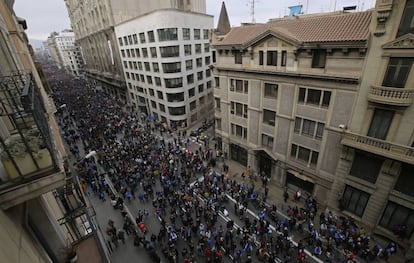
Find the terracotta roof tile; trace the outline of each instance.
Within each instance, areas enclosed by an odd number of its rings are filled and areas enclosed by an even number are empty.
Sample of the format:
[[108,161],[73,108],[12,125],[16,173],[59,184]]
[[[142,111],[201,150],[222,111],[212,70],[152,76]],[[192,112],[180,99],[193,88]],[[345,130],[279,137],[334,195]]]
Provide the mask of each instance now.
[[273,20],[265,24],[258,24],[231,28],[231,30],[218,45],[242,45],[247,43],[269,30],[295,40],[303,43],[322,42],[364,41],[368,39],[369,33],[369,25],[371,21],[371,17],[372,11],[367,11],[363,12],[334,14],[333,13],[313,16],[299,16],[297,19],[292,17],[283,19]]

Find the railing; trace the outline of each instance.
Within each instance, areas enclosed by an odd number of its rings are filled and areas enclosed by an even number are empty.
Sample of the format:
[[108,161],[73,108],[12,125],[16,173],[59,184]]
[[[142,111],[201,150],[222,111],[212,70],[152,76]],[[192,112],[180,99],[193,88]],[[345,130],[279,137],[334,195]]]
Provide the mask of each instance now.
[[399,106],[410,106],[412,103],[414,95],[414,89],[393,88],[389,87],[378,86],[372,85],[369,91],[368,96],[368,100],[375,102],[380,103]]
[[0,78],[0,157],[4,168],[3,175],[0,182],[0,189],[4,187],[5,183],[17,184],[21,184],[53,173],[59,171],[50,132],[45,109],[40,91],[35,82],[32,75],[26,73],[18,72],[11,75]]
[[389,158],[409,163],[414,163],[414,148],[385,141],[378,139],[357,134],[348,132],[346,132],[342,140],[342,144],[369,152]]

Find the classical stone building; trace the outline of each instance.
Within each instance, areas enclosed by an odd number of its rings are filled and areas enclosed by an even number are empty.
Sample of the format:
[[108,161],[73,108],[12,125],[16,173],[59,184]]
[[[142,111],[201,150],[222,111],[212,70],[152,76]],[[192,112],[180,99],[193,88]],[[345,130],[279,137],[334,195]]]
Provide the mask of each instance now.
[[50,50],[51,57],[53,61],[57,64],[59,68],[63,68],[70,74],[75,76],[79,76],[83,74],[83,60],[80,51],[79,47],[76,45],[74,32],[71,30],[65,30],[59,33],[54,32],[49,36],[47,40],[48,46],[48,50]]
[[[223,21],[219,21],[219,26],[212,41],[213,54],[216,131],[221,141],[220,145],[228,157],[261,174],[270,177],[273,185],[314,196],[322,206],[344,213],[369,229],[384,234],[407,247],[412,236],[414,226],[413,172],[414,156],[413,75],[411,66],[413,61],[413,1],[389,1],[378,1],[375,10],[348,13],[344,12],[294,16],[271,20],[267,23],[248,25],[227,29]],[[397,229],[406,229],[401,238],[392,233]]]
[[187,127],[213,116],[213,100],[212,73],[209,67],[211,63],[210,38],[210,30],[213,26],[213,17],[205,14],[174,9],[164,9],[151,12],[115,26],[115,31],[120,47],[120,53],[128,89],[128,97],[131,106],[146,116],[153,116],[154,119],[172,127]]
[[120,23],[158,9],[170,8],[174,8],[186,11],[205,13],[205,0],[194,0],[190,1],[178,0],[169,0],[171,1],[159,0],[152,1],[144,0],[89,0],[85,1],[75,0],[65,0],[71,23],[85,61],[85,71],[86,75],[89,79],[93,80],[107,92],[120,99],[126,102],[127,98],[127,90],[121,62],[120,53],[115,35],[114,26]]
[[328,204],[333,207],[338,206],[338,197],[344,213],[365,224],[376,232],[390,237],[406,247],[410,244],[408,255],[414,256],[414,114],[413,100],[414,94],[414,72],[412,66],[414,59],[414,0],[395,1],[388,0],[386,1],[377,1],[370,27],[370,42],[361,82],[353,108],[352,115],[343,132],[341,142],[341,154],[336,171]]
[[[47,82],[38,71],[39,66],[33,60],[33,54],[24,31],[27,27],[25,20],[15,15],[13,8],[14,0],[0,0],[0,75],[0,167],[0,262],[65,262],[69,254],[67,248],[73,247],[80,262],[107,262],[107,256],[97,248],[96,229],[89,217],[85,203],[67,171],[65,163],[66,154],[54,116],[56,109],[46,86]],[[85,233],[86,225],[89,232]]]

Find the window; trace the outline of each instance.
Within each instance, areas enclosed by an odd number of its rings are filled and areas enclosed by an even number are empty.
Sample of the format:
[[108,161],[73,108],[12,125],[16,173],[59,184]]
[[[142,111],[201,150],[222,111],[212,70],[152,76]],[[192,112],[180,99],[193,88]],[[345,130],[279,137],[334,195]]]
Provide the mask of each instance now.
[[157,52],[155,47],[151,47],[150,49],[151,57],[153,58],[157,58]]
[[184,101],[184,92],[179,92],[181,93],[167,93],[167,98],[168,102],[180,102]]
[[155,72],[159,72],[159,64],[157,62],[153,62],[152,64],[153,68],[154,73]]
[[[210,80],[206,82],[207,88],[208,89],[210,89],[212,86],[212,81]],[[211,92],[210,94],[212,94]]]
[[148,58],[148,52],[147,48],[142,48],[142,53],[144,58]]
[[[379,225],[393,231],[403,239],[410,238],[414,230],[414,210],[410,209],[406,207],[393,202],[389,201],[385,209],[381,219]],[[406,228],[404,232],[398,232],[398,229],[401,229],[402,225]]]
[[182,77],[180,77],[178,78],[165,79],[165,81],[164,79],[165,83],[166,88],[178,88],[182,87]]
[[296,117],[295,120],[294,132],[296,133],[300,133],[300,131],[302,123],[302,118],[300,118]]
[[356,150],[350,172],[350,175],[362,179],[366,181],[374,184],[376,181],[379,173],[381,169],[383,163],[383,159],[381,159],[374,155],[360,151]]
[[170,115],[176,116],[180,115],[184,115],[186,114],[185,107],[186,106],[182,106],[180,107],[168,107]]
[[150,43],[155,42],[155,40],[154,31],[149,31],[147,32],[148,36],[148,40]]
[[198,67],[202,67],[202,58],[197,58],[196,61],[196,66]]
[[125,57],[125,50],[121,50],[121,55],[124,59]]
[[314,121],[306,120],[308,119],[303,119],[302,132],[303,135],[307,135],[313,137],[314,135],[316,123]]
[[190,29],[188,28],[183,28],[182,30],[183,36],[183,40],[190,40]]
[[414,33],[414,1],[412,0],[407,0],[403,15],[402,14],[400,25],[398,30],[397,37],[399,37],[405,34],[412,33]]
[[211,75],[211,70],[210,69],[206,69],[206,78],[210,77]]
[[152,80],[152,76],[147,76],[147,82],[148,84],[152,84],[153,83]]
[[264,96],[266,97],[277,98],[278,85],[277,84],[269,83],[265,83],[264,86]]
[[203,29],[203,38],[205,39],[209,39],[209,30],[207,29]]
[[156,86],[161,86],[161,78],[159,77],[154,77]]
[[237,50],[236,50],[234,51],[233,51],[235,62],[235,64],[242,64],[242,52]]
[[199,98],[199,104],[202,105],[205,103],[205,96],[203,96]]
[[220,87],[220,78],[218,77],[214,77],[214,79],[215,87],[219,89]]
[[287,51],[283,50],[281,53],[281,66],[286,66],[287,60]]
[[248,114],[248,108],[246,104],[239,103],[235,102],[231,102],[231,114],[245,118],[247,118]]
[[322,139],[324,130],[324,124],[322,123],[318,123],[317,125],[316,138],[318,139]]
[[179,46],[166,46],[164,47],[160,47],[161,58],[162,57],[179,57]]
[[162,63],[162,65],[164,73],[174,73],[181,72],[181,62],[173,62],[171,63]]
[[234,91],[242,93],[248,93],[248,81],[246,80],[230,79],[230,91]]
[[194,83],[194,75],[192,74],[188,75],[187,76],[187,84],[191,84]]
[[325,107],[329,107],[331,95],[331,91],[324,91],[315,89],[299,88],[298,102],[308,104]]
[[262,134],[262,145],[267,147],[272,148],[273,146],[273,137],[269,136],[265,134]]
[[294,144],[292,144],[291,151],[291,156],[292,158],[300,161],[303,162],[312,167],[315,167],[317,164],[319,153],[316,151]]
[[128,37],[128,41],[129,45],[132,45],[133,41],[132,42],[132,37],[130,34]]
[[259,65],[263,65],[264,63],[264,52],[263,51],[259,51]]
[[133,34],[133,40],[134,44],[138,44],[138,39],[136,34]]
[[324,68],[326,63],[326,50],[320,49],[316,49],[318,50],[313,50],[312,55],[312,68]]
[[201,71],[199,72],[197,72],[197,80],[202,80],[203,78],[203,72]]
[[135,51],[137,57],[140,57],[140,49],[138,48],[136,48]]
[[193,66],[193,61],[191,60],[186,60],[186,70],[192,70]]
[[196,99],[195,101],[190,102],[190,109],[191,111],[195,109],[196,109],[197,105]]
[[196,54],[200,54],[201,52],[201,44],[195,44],[195,52]]
[[188,93],[190,98],[194,96],[195,96],[195,88],[192,88],[188,90]]
[[148,62],[144,62],[145,71],[150,71],[150,63]]
[[264,109],[263,112],[263,123],[265,123],[272,126],[276,126],[275,125],[276,112]]
[[124,46],[123,45],[122,37],[120,37],[118,38],[119,44],[120,46]]
[[375,110],[372,118],[370,127],[367,135],[371,137],[377,138],[383,140],[385,140],[394,115],[394,111],[376,108]]
[[186,55],[191,55],[191,45],[184,45],[185,56]]
[[207,53],[210,51],[209,43],[204,43],[204,52]]
[[200,40],[200,29],[194,29],[194,39],[196,40]]
[[139,36],[141,44],[146,43],[145,34],[143,33],[139,33]]
[[394,187],[395,190],[410,196],[414,197],[414,190],[413,192],[414,186],[414,180],[412,180],[412,176],[414,175],[414,165],[411,165],[403,163],[401,169],[398,179]]
[[343,209],[352,213],[360,217],[362,217],[370,196],[369,194],[353,187],[347,185],[341,200],[341,204],[342,208]]
[[267,65],[277,66],[277,51],[267,51]]
[[247,139],[247,128],[243,127],[239,125],[237,125],[233,123],[231,123],[231,134],[243,139]]
[[383,84],[383,86],[400,88],[404,88],[410,71],[414,60],[414,58],[407,58],[399,57],[397,58],[390,58],[389,61],[386,73],[384,77]]
[[210,65],[210,56],[206,56],[205,58],[205,62],[206,66]]
[[166,28],[162,29],[158,29],[157,31],[158,33],[158,37],[159,41],[163,41],[178,40],[177,32],[177,28]]
[[150,96],[155,96],[155,94],[154,89],[150,88],[149,89]]
[[135,57],[135,49],[131,49],[131,53],[132,57]]
[[160,111],[165,112],[165,108],[164,104],[159,103],[159,107]]
[[204,84],[200,84],[198,87],[198,93],[202,93],[204,90]]
[[215,102],[215,109],[219,111],[221,110],[221,99],[219,98],[214,98]]
[[216,52],[214,49],[212,52],[212,57],[213,63],[216,63]]

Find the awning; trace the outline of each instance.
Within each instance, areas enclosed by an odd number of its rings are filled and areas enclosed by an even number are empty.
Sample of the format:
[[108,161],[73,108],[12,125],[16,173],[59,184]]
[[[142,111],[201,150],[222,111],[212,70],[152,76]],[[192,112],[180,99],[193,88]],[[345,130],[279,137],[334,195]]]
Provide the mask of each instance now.
[[302,174],[297,171],[290,169],[288,169],[287,172],[302,180],[313,183],[315,183],[315,181],[311,178],[307,176]]

